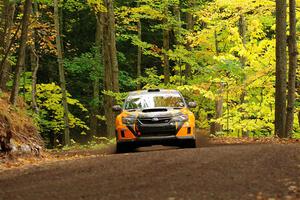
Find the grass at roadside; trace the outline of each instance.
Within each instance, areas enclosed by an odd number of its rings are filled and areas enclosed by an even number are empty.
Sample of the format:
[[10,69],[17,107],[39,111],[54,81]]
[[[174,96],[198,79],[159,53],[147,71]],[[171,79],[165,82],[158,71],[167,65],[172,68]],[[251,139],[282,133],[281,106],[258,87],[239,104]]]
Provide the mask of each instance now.
[[52,151],[57,152],[63,152],[72,151],[77,150],[75,151],[82,150],[99,150],[107,147],[111,145],[115,144],[115,139],[109,139],[105,137],[96,137],[94,136],[92,140],[86,144],[81,144],[77,143],[73,140],[71,141],[71,145],[69,146],[59,147],[52,150]]
[[0,154],[0,172],[11,169],[27,168],[29,167],[36,166],[63,161],[80,159],[85,158],[89,158],[102,156],[115,153],[114,143],[116,139],[98,138],[94,138],[92,141],[84,145],[73,142],[71,146],[64,147],[52,149],[47,149],[42,152],[40,156],[28,155],[23,155],[4,154]]

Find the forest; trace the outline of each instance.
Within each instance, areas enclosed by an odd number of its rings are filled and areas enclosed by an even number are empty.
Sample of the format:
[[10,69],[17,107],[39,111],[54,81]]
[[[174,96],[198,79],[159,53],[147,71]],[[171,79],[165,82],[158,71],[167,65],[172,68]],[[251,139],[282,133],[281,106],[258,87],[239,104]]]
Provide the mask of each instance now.
[[248,137],[261,137],[300,138],[300,73],[297,51],[299,43],[300,25],[295,22],[300,20],[300,0],[279,1],[269,0],[127,0],[120,1],[106,0],[19,0],[1,0],[0,5],[1,18],[0,26],[0,97],[9,96],[9,103],[17,110],[19,101],[25,102],[27,113],[34,121],[47,147],[51,148],[60,145],[69,145],[75,143],[83,143],[103,138],[113,138],[115,134],[114,124],[115,114],[111,109],[113,105],[121,104],[129,91],[154,88],[178,89],[187,100],[197,102],[197,107],[193,109],[196,119],[196,124],[199,129],[205,129],[213,136]]

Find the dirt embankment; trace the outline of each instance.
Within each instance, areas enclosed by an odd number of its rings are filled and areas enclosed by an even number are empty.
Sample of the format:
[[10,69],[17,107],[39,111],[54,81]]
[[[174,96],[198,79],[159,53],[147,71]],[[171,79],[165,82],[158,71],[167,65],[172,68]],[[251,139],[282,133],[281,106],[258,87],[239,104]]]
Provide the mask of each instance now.
[[0,93],[0,153],[16,153],[14,154],[22,153],[39,154],[43,146],[43,142],[38,132],[37,127],[32,119],[28,114],[26,110],[26,105],[23,101],[19,99],[17,107],[15,107],[8,103],[9,95],[5,93]]

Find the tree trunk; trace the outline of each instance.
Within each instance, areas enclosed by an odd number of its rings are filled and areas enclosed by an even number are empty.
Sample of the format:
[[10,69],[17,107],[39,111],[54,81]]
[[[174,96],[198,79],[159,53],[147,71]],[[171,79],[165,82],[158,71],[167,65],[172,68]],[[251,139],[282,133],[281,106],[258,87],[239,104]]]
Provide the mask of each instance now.
[[[243,48],[246,49],[246,30],[247,30],[245,17],[243,16],[245,15],[241,14],[239,20],[239,33],[242,40]],[[242,82],[243,80],[243,87],[241,97],[240,96],[241,104],[245,103],[244,102],[244,101],[246,94],[246,89],[245,85],[246,75],[247,74],[243,73]],[[246,64],[246,57],[242,55],[241,54],[240,59],[239,57],[242,68],[244,69]]]
[[[141,78],[141,74],[142,66],[141,67],[142,61],[142,47],[139,47],[138,45],[137,65],[137,76],[138,80],[137,89],[140,90],[141,88],[141,84],[139,78]],[[142,40],[142,27],[140,19],[139,19],[137,23],[138,38],[141,42]]]
[[180,6],[179,2],[175,4],[173,9],[174,15],[176,22],[177,24],[178,22],[177,26],[174,27],[175,43],[177,45],[179,45],[181,40],[181,31],[180,33],[181,25],[181,17]]
[[31,57],[32,75],[32,82],[31,87],[32,85],[31,97],[32,99],[31,106],[35,113],[38,113],[39,111],[37,103],[36,90],[37,78],[37,74],[39,67],[39,57],[36,52],[34,45],[32,45],[31,50]]
[[4,18],[3,17],[4,3],[3,1],[0,1],[0,16],[2,16],[1,20],[0,18],[0,23],[2,23],[2,21]]
[[[296,76],[296,82],[297,94],[300,95],[300,77],[298,76]],[[300,108],[298,111],[298,123],[300,127]],[[298,97],[297,99],[298,103],[300,100]]]
[[300,110],[298,113],[298,123],[300,127]]
[[1,1],[1,10],[0,29],[0,52],[3,56],[6,49],[6,45],[8,41],[7,42],[7,37],[9,38],[11,37],[8,37],[10,33],[9,31],[10,31],[12,25],[14,12],[15,8],[14,4],[12,3],[8,0],[5,0]]
[[107,4],[109,8],[108,10],[110,11],[108,12],[109,18],[109,22],[110,44],[112,65],[113,83],[113,91],[115,92],[119,92],[119,72],[117,54],[115,30],[115,18],[113,4],[114,1],[112,0],[107,0],[108,3]]
[[25,56],[26,44],[28,36],[28,29],[29,21],[31,10],[32,4],[31,0],[25,0],[24,7],[22,22],[21,37],[19,52],[16,65],[15,75],[14,77],[12,90],[10,98],[10,103],[14,105],[16,105],[18,95],[19,91],[19,85],[20,81],[21,73],[24,67],[25,61]]
[[168,5],[166,5],[164,9],[165,9],[164,11],[165,19],[163,21],[164,25],[166,26],[163,31],[163,47],[164,53],[163,58],[164,76],[164,84],[167,85],[170,81],[170,66],[169,61],[168,52],[170,48],[170,34],[168,26],[167,28],[168,18]]
[[[173,30],[174,34],[174,37],[175,45],[181,45],[182,41],[181,26],[181,17],[180,2],[176,3],[175,2],[173,9],[174,15],[177,25],[178,26],[174,26]],[[175,70],[175,74],[179,76],[180,76],[180,85],[182,85],[182,64],[181,60],[176,60],[176,66],[180,67],[179,68],[179,72],[178,70]]]
[[91,120],[90,122],[91,136],[95,136],[97,134],[98,122],[97,116],[99,113],[99,106],[100,98],[99,100],[100,90],[99,86],[100,84],[100,66],[101,54],[100,56],[101,50],[101,43],[102,33],[103,31],[101,30],[102,28],[100,21],[100,19],[98,15],[96,15],[96,20],[97,24],[96,25],[96,29],[95,42],[97,55],[96,55],[98,59],[98,64],[95,64],[94,69],[93,76],[93,99],[91,107]]
[[298,52],[297,51],[297,46],[296,25],[296,1],[294,0],[289,0],[289,10],[290,30],[290,34],[288,40],[289,58],[289,62],[288,83],[288,87],[287,106],[286,123],[285,132],[286,130],[285,136],[290,137],[291,137],[293,133],[293,129],[295,105],[295,99],[296,87],[295,89],[296,81],[297,57]]
[[[193,13],[190,11],[189,10],[186,14],[186,21],[187,27],[186,27],[188,31],[193,31],[194,27],[194,22]],[[192,72],[190,64],[187,63],[186,65],[185,74],[185,80],[187,81],[191,78],[192,74]],[[195,4],[195,0],[188,0],[188,8],[194,8]],[[190,45],[191,45],[188,41],[186,44],[186,49],[189,51],[193,50],[192,49]]]
[[[247,27],[245,18],[243,14],[240,15],[239,24],[239,30],[240,36],[242,40],[244,50],[245,48],[246,50],[246,35]],[[244,70],[246,63],[246,57],[242,55],[241,54],[240,59],[241,65]],[[243,103],[244,102],[245,94],[243,94],[241,98],[241,102]],[[246,78],[245,74],[243,74],[243,82],[244,82]],[[245,93],[245,90],[242,92]]]
[[4,0],[3,3],[2,17],[0,31],[0,53],[1,57],[0,74],[0,89],[5,90],[7,89],[6,84],[9,78],[10,64],[7,60],[6,58],[8,57],[10,52],[11,34],[15,9],[15,4],[8,0]]
[[[215,114],[214,118],[217,119],[221,118],[223,114],[223,91],[224,87],[223,83],[220,83],[219,86],[218,95],[219,93],[217,100],[215,102]],[[215,135],[217,132],[221,132],[222,130],[222,125],[218,123],[214,122],[212,122],[210,130],[211,130],[211,134]],[[219,44],[217,36],[217,32],[215,30],[215,40],[216,56],[219,56]]]
[[[142,56],[142,47],[139,47],[138,45],[137,61],[137,79],[138,77],[137,89],[140,90],[141,88],[141,84],[139,78],[141,78],[141,74],[142,66],[141,68]],[[142,26],[140,18],[137,23],[137,26],[138,38],[141,42],[142,40]],[[138,8],[140,5],[139,1],[137,4]]]
[[[31,97],[32,99],[31,106],[35,113],[38,113],[39,111],[37,103],[36,90],[37,78],[37,74],[39,67],[39,57],[36,51],[35,44],[36,46],[36,33],[34,29],[32,31],[32,41],[30,54],[32,73],[32,82],[31,87],[32,85]],[[38,20],[38,15],[37,4],[38,3],[34,2],[32,12],[35,17],[35,20]]]
[[[244,15],[245,14],[240,14],[239,23],[239,33],[242,40],[243,48],[246,49],[246,33],[247,29],[246,22]],[[243,104],[245,103],[246,92],[246,88],[245,84],[246,76],[245,72],[243,72],[242,76],[242,93],[240,97],[240,103]],[[243,70],[245,69],[246,61],[246,57],[242,55],[240,55],[240,60],[241,66]],[[247,131],[241,130],[242,134],[242,137],[248,137],[248,135],[249,135]],[[244,120],[245,118],[244,113],[244,109],[239,110],[242,112],[242,119]]]
[[56,43],[57,53],[58,65],[59,71],[60,83],[62,94],[62,102],[64,109],[64,121],[65,125],[64,134],[64,145],[69,146],[70,144],[70,137],[69,122],[68,113],[69,115],[67,100],[67,94],[66,87],[65,74],[64,70],[62,52],[61,39],[59,13],[58,4],[58,0],[54,0],[54,18],[56,34]]
[[0,65],[0,88],[4,89],[5,91],[6,87],[6,84],[9,78],[10,65],[8,61],[7,63],[7,59],[10,53],[10,51],[12,47],[13,43],[15,40],[17,36],[21,26],[21,23],[20,23],[17,28],[13,36],[8,43],[8,45],[5,51],[2,59]]
[[[116,44],[115,33],[115,23],[113,5],[113,0],[104,0],[104,5],[107,9],[107,11],[101,13],[101,22],[103,34],[102,35],[102,52],[103,56],[104,74],[105,74],[104,79],[104,89],[107,91],[111,91],[116,93],[119,92],[119,80],[118,76],[119,74],[117,56]],[[107,131],[107,136],[110,138],[114,137],[115,133],[115,114],[112,110],[112,106],[114,105],[114,98],[110,96],[105,94],[104,97],[104,104],[106,121]]]
[[275,89],[276,87],[275,102],[275,135],[276,135],[282,138],[288,136],[285,134],[286,110],[286,67],[287,61],[286,48],[287,44],[286,27],[286,0],[276,0],[276,84]]
[[[219,95],[217,100],[215,102],[215,114],[214,119],[218,119],[222,117],[223,111],[223,96],[222,96],[224,85],[223,87],[223,83],[220,83],[219,89],[218,92]],[[216,122],[212,122],[210,130],[211,130],[211,134],[215,135],[217,132],[221,132],[222,130],[222,125]]]
[[95,136],[97,134],[98,130],[98,120],[97,116],[99,113],[99,105],[100,99],[99,100],[100,91],[100,85],[99,70],[99,66],[94,66],[94,77],[95,75],[93,82],[93,97],[92,106],[91,119],[90,126],[91,132],[91,136]]

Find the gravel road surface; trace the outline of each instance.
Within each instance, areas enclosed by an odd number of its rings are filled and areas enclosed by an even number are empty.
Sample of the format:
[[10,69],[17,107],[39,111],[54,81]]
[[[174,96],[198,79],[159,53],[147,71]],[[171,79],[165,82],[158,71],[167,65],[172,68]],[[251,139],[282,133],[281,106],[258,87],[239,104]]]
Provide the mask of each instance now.
[[89,158],[52,163],[21,170],[12,170],[0,173],[0,200],[7,200],[26,199],[30,200],[59,199],[121,199],[125,200],[160,199],[172,200],[187,199],[287,199],[300,199],[300,144],[253,144],[251,145],[218,145],[202,147],[194,149],[180,149],[172,147],[158,147],[140,148],[136,152],[125,154],[112,154]]

